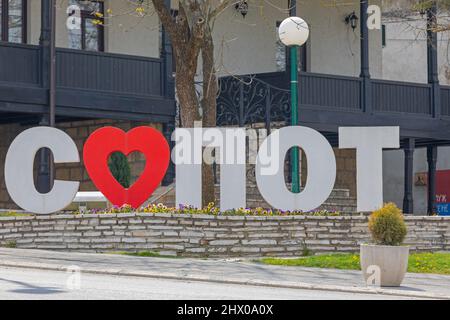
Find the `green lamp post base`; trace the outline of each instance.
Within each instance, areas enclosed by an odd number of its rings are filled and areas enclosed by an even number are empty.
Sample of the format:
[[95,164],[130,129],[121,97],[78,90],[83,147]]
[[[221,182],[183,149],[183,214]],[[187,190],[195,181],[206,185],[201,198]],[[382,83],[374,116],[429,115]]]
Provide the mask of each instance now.
[[[291,66],[291,125],[296,127],[299,123],[298,114],[298,46],[293,46],[290,48]],[[299,159],[300,155],[299,152],[299,148],[293,148],[291,152],[291,159],[292,187],[291,191],[294,193],[298,193],[301,191],[300,176]]]

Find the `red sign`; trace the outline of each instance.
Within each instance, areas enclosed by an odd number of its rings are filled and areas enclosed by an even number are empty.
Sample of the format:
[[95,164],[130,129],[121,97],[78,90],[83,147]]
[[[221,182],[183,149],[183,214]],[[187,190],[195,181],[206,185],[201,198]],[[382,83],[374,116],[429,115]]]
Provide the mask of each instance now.
[[437,210],[440,215],[450,215],[450,170],[443,170],[441,171],[437,171],[436,176],[436,194]]
[[[170,159],[170,148],[164,136],[158,131],[150,127],[138,127],[133,129],[126,133],[120,129],[113,127],[105,127],[99,129],[92,133],[86,142],[83,151],[84,163],[90,177],[95,185],[111,203],[117,206],[128,204],[135,208],[140,207],[152,194],[160,184],[167,170]],[[144,170],[138,180],[128,189],[124,188],[113,176],[108,167],[108,160],[113,152],[121,152],[127,156],[134,152],[140,152],[145,155],[146,163]]]

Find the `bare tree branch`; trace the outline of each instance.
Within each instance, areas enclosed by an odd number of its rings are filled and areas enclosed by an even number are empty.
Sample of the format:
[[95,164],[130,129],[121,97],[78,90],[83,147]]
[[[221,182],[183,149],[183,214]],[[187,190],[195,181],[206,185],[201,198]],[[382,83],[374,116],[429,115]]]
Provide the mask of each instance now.
[[165,29],[166,29],[173,41],[176,41],[177,37],[178,37],[177,32],[177,26],[170,12],[170,8],[167,8],[164,3],[164,0],[152,0],[153,5]]

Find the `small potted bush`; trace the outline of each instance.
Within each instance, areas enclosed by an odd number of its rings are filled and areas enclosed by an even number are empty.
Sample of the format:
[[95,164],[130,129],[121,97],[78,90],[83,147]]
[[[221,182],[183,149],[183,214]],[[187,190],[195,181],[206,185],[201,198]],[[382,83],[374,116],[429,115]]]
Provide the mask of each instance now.
[[396,287],[400,286],[407,271],[408,264],[409,250],[409,246],[401,246],[407,233],[407,231],[402,212],[394,203],[387,203],[384,207],[377,211],[373,212],[369,218],[369,229],[375,244],[362,244],[360,249],[361,265],[366,282],[372,279],[376,272],[379,272],[380,279],[379,280],[381,286],[392,287]]

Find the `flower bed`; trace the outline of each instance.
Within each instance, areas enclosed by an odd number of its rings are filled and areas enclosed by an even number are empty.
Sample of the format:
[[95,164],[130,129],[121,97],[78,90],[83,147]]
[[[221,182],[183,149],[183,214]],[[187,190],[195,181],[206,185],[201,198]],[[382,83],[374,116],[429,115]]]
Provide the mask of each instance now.
[[[254,208],[242,208],[221,212],[220,210],[214,203],[210,203],[208,206],[200,209],[190,206],[180,205],[178,208],[168,207],[162,204],[153,204],[137,209],[137,210],[128,205],[125,205],[121,207],[116,206],[106,209],[90,209],[83,213],[88,214],[112,214],[138,212],[139,213],[162,213],[185,214],[219,215],[230,216],[339,216],[340,212],[331,212],[326,210],[305,212],[301,211],[286,211],[274,209]],[[74,214],[81,214],[81,212],[77,211]]]

